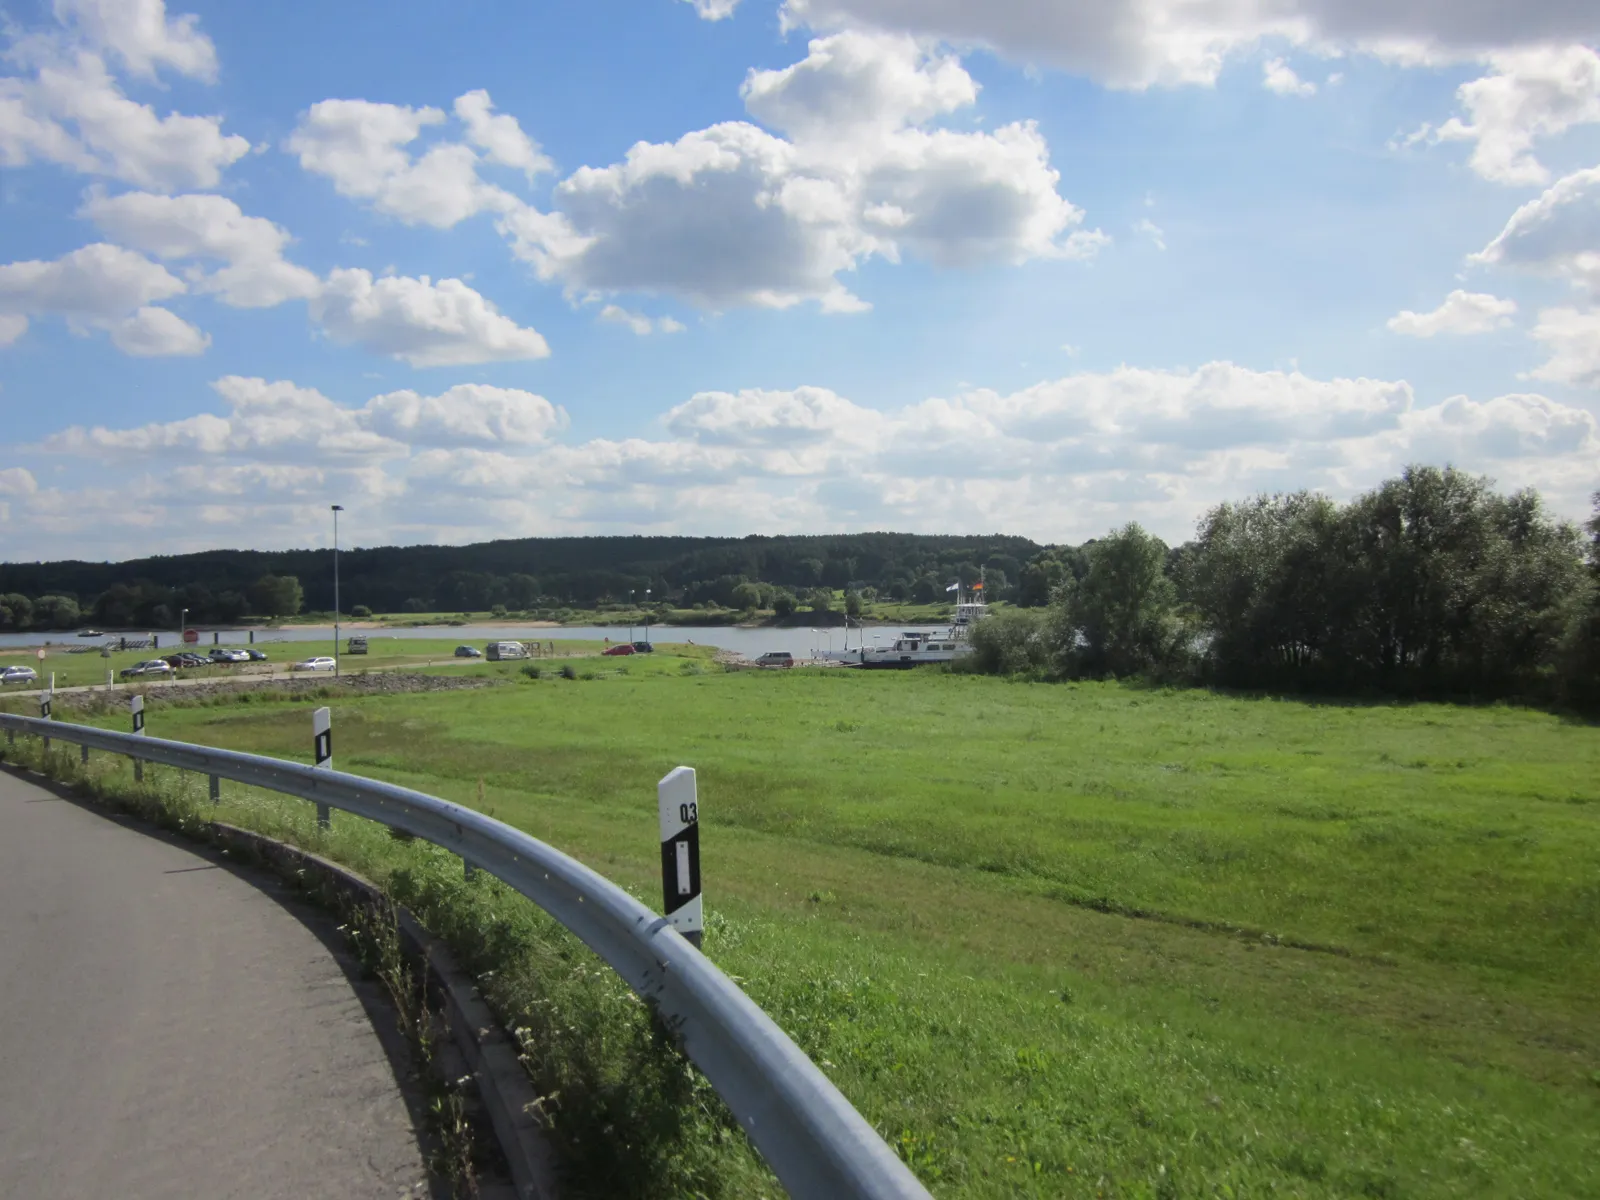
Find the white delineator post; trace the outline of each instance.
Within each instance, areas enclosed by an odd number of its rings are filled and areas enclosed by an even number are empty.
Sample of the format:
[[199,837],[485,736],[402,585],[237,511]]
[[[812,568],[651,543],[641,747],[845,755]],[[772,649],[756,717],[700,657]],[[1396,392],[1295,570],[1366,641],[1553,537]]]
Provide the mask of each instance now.
[[[143,695],[135,695],[130,702],[130,708],[132,720],[132,731],[135,736],[145,736],[145,700]],[[142,760],[135,758],[133,763],[135,782],[142,782]]]
[[703,926],[696,773],[692,768],[678,766],[658,783],[658,792],[663,881],[663,912],[670,923],[688,940],[698,948],[702,941]]
[[[40,716],[42,720],[53,720],[52,713],[54,676],[52,672],[49,688],[40,695]],[[48,753],[50,746],[50,739],[47,734],[43,740],[43,748]]]
[[[331,711],[327,706],[314,711],[313,716],[314,750],[314,767],[332,770],[331,731]],[[317,822],[319,827],[326,828],[330,826],[330,809],[326,804],[317,803]]]

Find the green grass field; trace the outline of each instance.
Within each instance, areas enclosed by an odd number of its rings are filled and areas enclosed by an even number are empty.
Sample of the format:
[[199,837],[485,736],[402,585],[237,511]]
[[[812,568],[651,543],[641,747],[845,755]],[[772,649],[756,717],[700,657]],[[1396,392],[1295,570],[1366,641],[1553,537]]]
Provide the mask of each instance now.
[[[1510,707],[1312,704],[1110,684],[1042,685],[936,673],[717,672],[699,651],[646,657],[582,660],[578,681],[485,667],[511,685],[479,692],[334,701],[338,766],[484,808],[573,854],[659,904],[654,782],[679,762],[699,770],[709,954],[790,1032],[941,1196],[1600,1196],[1600,728]],[[155,710],[151,734],[306,759],[310,703],[252,703]],[[752,1195],[758,1179],[736,1141],[698,1150],[681,1194]],[[599,1145],[568,1148],[576,1163],[604,1156]]]

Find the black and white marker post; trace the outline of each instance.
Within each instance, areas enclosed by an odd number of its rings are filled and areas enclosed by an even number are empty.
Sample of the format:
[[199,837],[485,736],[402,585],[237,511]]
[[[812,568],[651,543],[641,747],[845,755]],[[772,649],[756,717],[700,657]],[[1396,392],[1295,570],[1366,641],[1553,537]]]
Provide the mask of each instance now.
[[[145,736],[145,698],[141,695],[136,695],[131,699],[130,706],[132,721],[132,731],[135,736]],[[142,782],[142,760],[134,758],[134,776],[136,782]]]
[[[327,707],[316,709],[313,715],[314,751],[314,767],[332,771],[331,729],[331,710]],[[322,829],[330,826],[330,811],[328,805],[317,803],[317,823]]]
[[[52,719],[53,690],[54,682],[52,674],[50,687],[40,694],[40,718],[47,721]],[[48,753],[50,746],[50,739],[47,734],[43,740],[43,748]]]
[[658,792],[663,881],[663,912],[671,924],[697,948],[701,947],[703,926],[696,773],[692,768],[678,766],[658,783]]

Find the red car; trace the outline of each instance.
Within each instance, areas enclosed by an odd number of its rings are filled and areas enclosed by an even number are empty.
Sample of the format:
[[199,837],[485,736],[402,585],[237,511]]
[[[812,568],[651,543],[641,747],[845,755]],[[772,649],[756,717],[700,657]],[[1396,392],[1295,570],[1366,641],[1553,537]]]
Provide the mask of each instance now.
[[636,649],[632,644],[626,643],[621,643],[610,647],[603,651],[603,655],[612,656],[632,655],[636,653]]

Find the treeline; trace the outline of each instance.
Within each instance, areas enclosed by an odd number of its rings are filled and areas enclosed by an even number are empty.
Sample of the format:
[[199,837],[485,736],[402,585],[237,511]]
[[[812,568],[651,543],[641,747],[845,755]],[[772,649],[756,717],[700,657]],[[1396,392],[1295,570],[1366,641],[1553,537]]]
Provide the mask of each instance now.
[[[803,537],[749,537],[738,539],[659,537],[546,538],[499,541],[459,547],[423,546],[347,550],[340,553],[341,607],[386,612],[524,611],[642,603],[779,609],[835,589],[888,599],[927,602],[942,600],[949,582],[987,577],[991,597],[1016,599],[1024,566],[1042,550],[1028,539],[1001,536],[969,537],[867,533]],[[86,622],[112,627],[172,626],[185,608],[193,622],[230,624],[248,616],[291,615],[302,606],[285,607],[282,581],[299,582],[303,608],[326,613],[334,608],[331,550],[267,551],[224,550],[113,563],[60,562],[0,564],[0,629],[69,629]]]
[[993,615],[977,627],[971,666],[980,671],[1066,677],[1134,676],[1245,687],[1416,695],[1521,696],[1593,705],[1600,697],[1600,501],[1584,532],[1547,514],[1536,491],[1498,494],[1487,480],[1451,469],[1414,467],[1345,505],[1305,492],[1220,505],[1203,517],[1195,540],[1173,549],[1133,524],[1081,547],[1045,550],[1023,568],[1023,600],[1031,606]]

